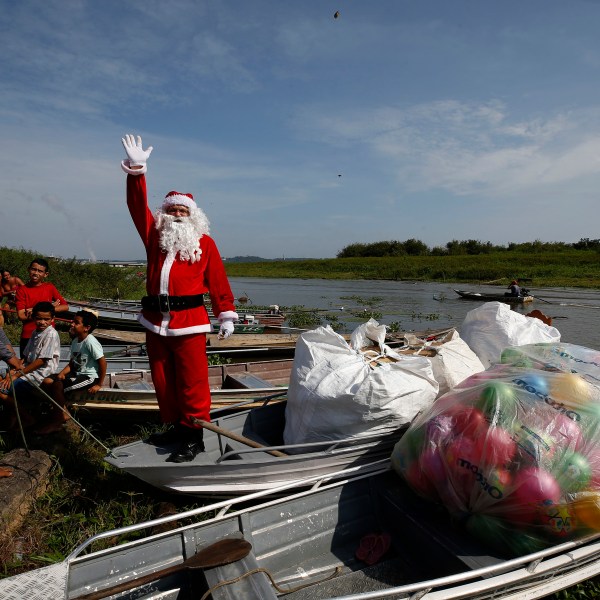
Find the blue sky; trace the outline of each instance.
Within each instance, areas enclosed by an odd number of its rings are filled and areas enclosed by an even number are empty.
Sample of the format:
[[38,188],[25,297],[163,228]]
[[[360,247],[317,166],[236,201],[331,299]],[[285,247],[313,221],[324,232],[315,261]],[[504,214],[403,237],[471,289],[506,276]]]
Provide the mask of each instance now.
[[222,256],[255,255],[266,257],[332,257],[349,243],[417,238],[434,247],[455,239],[477,239],[500,244],[534,240],[575,242],[583,237],[597,238],[600,155],[600,2],[588,0],[359,0],[172,0],[168,1],[0,0],[2,56],[0,63],[0,213],[2,232],[0,245],[33,249],[48,255],[105,259],[138,259],[144,253],[125,206],[121,138],[126,133],[142,134],[144,145],[155,147],[149,163],[148,183],[151,207],[158,206],[167,191],[192,192],[207,214]]

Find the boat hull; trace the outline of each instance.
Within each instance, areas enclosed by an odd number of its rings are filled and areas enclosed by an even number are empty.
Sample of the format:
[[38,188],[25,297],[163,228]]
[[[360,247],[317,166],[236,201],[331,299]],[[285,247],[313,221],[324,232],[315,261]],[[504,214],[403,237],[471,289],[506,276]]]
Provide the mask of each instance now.
[[454,290],[462,299],[487,302],[497,301],[512,304],[523,304],[533,302],[534,298],[531,296],[510,296],[502,294],[472,292],[463,290]]
[[[206,450],[190,462],[175,464],[165,460],[177,446],[156,447],[141,441],[114,448],[105,461],[156,487],[173,492],[205,496],[232,496],[270,489],[289,483],[298,483],[310,477],[327,475],[353,465],[368,465],[383,461],[389,463],[391,452],[403,431],[396,431],[384,437],[357,439],[343,442],[331,440],[318,444],[309,444],[294,448],[294,453],[289,453],[292,447],[284,445],[283,436],[286,402],[280,402],[215,419],[213,424],[237,437],[242,436],[262,445],[263,449],[258,449],[226,436],[207,430],[203,431]],[[282,456],[274,456],[265,449],[288,452]]]

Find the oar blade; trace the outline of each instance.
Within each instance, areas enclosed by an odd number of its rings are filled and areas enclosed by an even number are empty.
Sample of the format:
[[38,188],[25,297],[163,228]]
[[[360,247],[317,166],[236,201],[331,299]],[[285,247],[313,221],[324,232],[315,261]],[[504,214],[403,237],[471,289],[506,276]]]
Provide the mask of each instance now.
[[229,564],[240,560],[248,555],[252,548],[251,543],[242,538],[225,538],[207,547],[202,549],[185,562],[186,567],[191,569],[200,568],[206,569],[213,568]]

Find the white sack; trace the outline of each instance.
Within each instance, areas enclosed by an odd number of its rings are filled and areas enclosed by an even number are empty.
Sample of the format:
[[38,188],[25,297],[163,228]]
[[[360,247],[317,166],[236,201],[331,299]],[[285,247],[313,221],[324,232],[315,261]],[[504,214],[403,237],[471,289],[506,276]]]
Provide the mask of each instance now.
[[485,370],[483,363],[464,340],[460,336],[454,329],[442,342],[439,346],[432,346],[436,352],[434,356],[430,357],[434,376],[439,385],[438,397],[442,395],[453,388],[471,375]]
[[[369,366],[370,358],[351,348],[344,338],[327,326],[304,333],[298,338],[288,394],[284,440],[287,445],[321,441],[365,437],[375,435],[385,435],[410,422],[418,412],[433,403],[438,390],[429,361],[423,357],[398,357],[399,361],[378,364],[373,368]],[[384,344],[383,351],[390,350]]]
[[519,346],[536,343],[555,343],[560,341],[560,332],[554,327],[547,325],[537,318],[531,318],[512,310],[508,304],[497,302],[488,302],[469,312],[466,316],[460,329],[461,337],[477,355],[486,368],[499,362],[502,351],[509,346]]

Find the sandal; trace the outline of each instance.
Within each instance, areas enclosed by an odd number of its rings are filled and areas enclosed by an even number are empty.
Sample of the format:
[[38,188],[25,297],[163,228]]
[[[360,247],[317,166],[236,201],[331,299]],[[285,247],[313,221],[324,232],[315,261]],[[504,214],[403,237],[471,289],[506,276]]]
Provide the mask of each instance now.
[[391,545],[391,536],[385,532],[381,534],[368,534],[363,537],[355,554],[358,559],[364,562],[368,565],[372,565],[380,561],[381,559],[389,549]]

